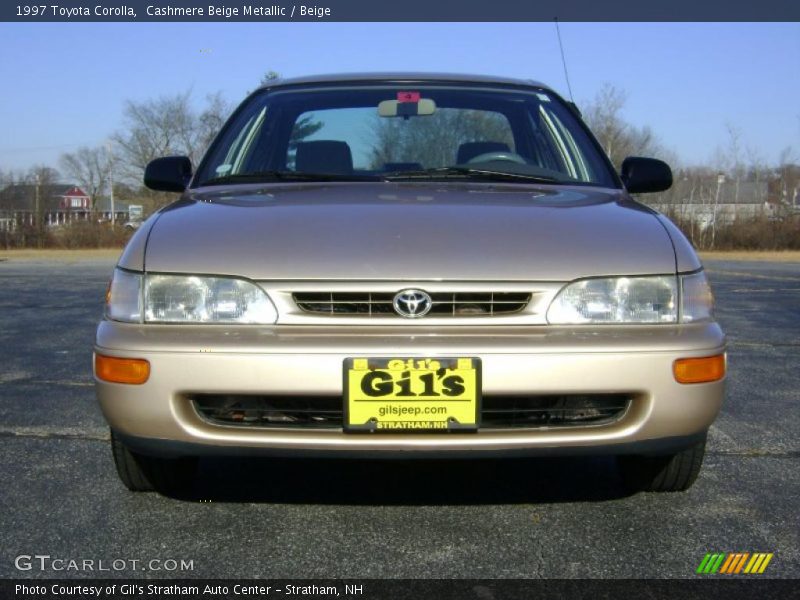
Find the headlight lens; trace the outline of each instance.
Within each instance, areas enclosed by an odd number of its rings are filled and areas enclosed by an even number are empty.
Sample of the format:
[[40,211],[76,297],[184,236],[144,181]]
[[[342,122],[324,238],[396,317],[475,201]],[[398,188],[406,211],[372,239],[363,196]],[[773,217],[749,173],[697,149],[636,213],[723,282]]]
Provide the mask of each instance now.
[[559,292],[548,309],[547,320],[552,324],[653,323],[676,323],[678,319],[678,301],[677,278],[673,276],[650,276],[646,277],[624,277],[580,280],[569,284]]
[[205,323],[238,323],[273,324],[277,319],[277,311],[265,292],[253,283],[244,280],[212,277],[158,275],[148,275],[145,282],[145,321],[150,322],[178,323],[182,322]]
[[[704,272],[700,271],[689,275],[673,276],[627,277],[592,279],[576,281],[568,285],[559,292],[548,309],[547,319],[550,324],[625,323],[684,323],[711,320],[713,312],[713,296]],[[678,285],[680,285],[680,304],[678,300]]]
[[711,320],[713,313],[713,296],[705,274],[703,271],[681,277],[682,290],[681,301],[681,322],[692,322],[706,320]]
[[109,319],[126,322],[180,323],[218,323],[273,324],[277,321],[277,311],[266,293],[258,286],[248,281],[233,278],[165,275],[142,275],[116,269],[109,290],[106,314]]

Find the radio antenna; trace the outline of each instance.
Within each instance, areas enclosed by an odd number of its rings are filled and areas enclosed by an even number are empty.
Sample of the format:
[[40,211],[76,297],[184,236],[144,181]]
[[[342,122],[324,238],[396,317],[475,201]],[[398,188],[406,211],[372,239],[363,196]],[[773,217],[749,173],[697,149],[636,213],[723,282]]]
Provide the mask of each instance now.
[[554,20],[558,38],[562,61],[565,76],[570,98],[570,102],[571,100],[574,104],[574,100],[571,88],[563,46],[562,39],[560,33],[558,18],[556,17]]

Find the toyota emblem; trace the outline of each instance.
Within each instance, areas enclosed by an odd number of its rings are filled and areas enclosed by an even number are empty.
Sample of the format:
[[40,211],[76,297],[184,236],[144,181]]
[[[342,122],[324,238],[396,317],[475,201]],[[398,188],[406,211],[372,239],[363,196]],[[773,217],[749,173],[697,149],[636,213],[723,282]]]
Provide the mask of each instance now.
[[394,297],[393,302],[393,306],[397,314],[406,318],[418,318],[427,314],[432,309],[432,300],[429,294],[421,290],[415,289],[408,289],[398,292]]

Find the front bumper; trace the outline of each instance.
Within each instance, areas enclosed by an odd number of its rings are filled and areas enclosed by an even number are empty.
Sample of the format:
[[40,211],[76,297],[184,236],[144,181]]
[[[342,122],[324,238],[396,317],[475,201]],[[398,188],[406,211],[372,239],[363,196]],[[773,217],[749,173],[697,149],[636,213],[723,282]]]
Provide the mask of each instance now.
[[[724,381],[683,386],[674,380],[671,366],[676,359],[709,356],[724,352],[725,336],[715,323],[668,326],[585,327],[439,327],[435,328],[371,327],[356,328],[284,326],[280,327],[136,325],[104,321],[98,328],[95,352],[109,356],[147,359],[151,365],[150,379],[142,385],[113,384],[96,379],[97,396],[109,425],[139,451],[171,455],[184,453],[213,454],[245,453],[383,456],[454,456],[503,453],[516,454],[592,452],[660,452],[680,448],[702,437],[717,415],[723,399]],[[468,356],[481,358],[483,395],[627,393],[635,399],[621,419],[605,425],[523,429],[483,429],[473,433],[352,435],[339,430],[277,429],[220,425],[207,422],[196,413],[187,396],[197,393],[242,394],[341,395],[343,360],[355,356]]]

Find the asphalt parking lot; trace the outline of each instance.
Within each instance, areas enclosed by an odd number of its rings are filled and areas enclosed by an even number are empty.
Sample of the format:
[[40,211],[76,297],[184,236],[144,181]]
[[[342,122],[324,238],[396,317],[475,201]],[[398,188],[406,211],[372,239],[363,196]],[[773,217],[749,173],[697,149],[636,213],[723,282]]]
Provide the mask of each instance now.
[[[685,494],[625,494],[612,461],[606,457],[467,462],[376,462],[288,460],[203,460],[200,467],[201,477],[191,500],[128,492],[117,479],[108,448],[106,427],[94,399],[91,370],[93,334],[113,261],[96,259],[72,262],[0,261],[0,577],[98,576],[90,571],[16,570],[15,556],[40,554],[67,560],[128,560],[127,567],[101,576],[144,576],[303,578],[495,577],[636,578],[691,577],[706,552],[771,552],[775,555],[765,576],[800,578],[800,546],[797,508],[800,486],[800,263],[707,262],[717,299],[717,316],[729,335],[730,376],[725,406],[711,433],[705,465],[697,484]],[[142,563],[153,560],[193,561],[190,571],[141,571]]]

